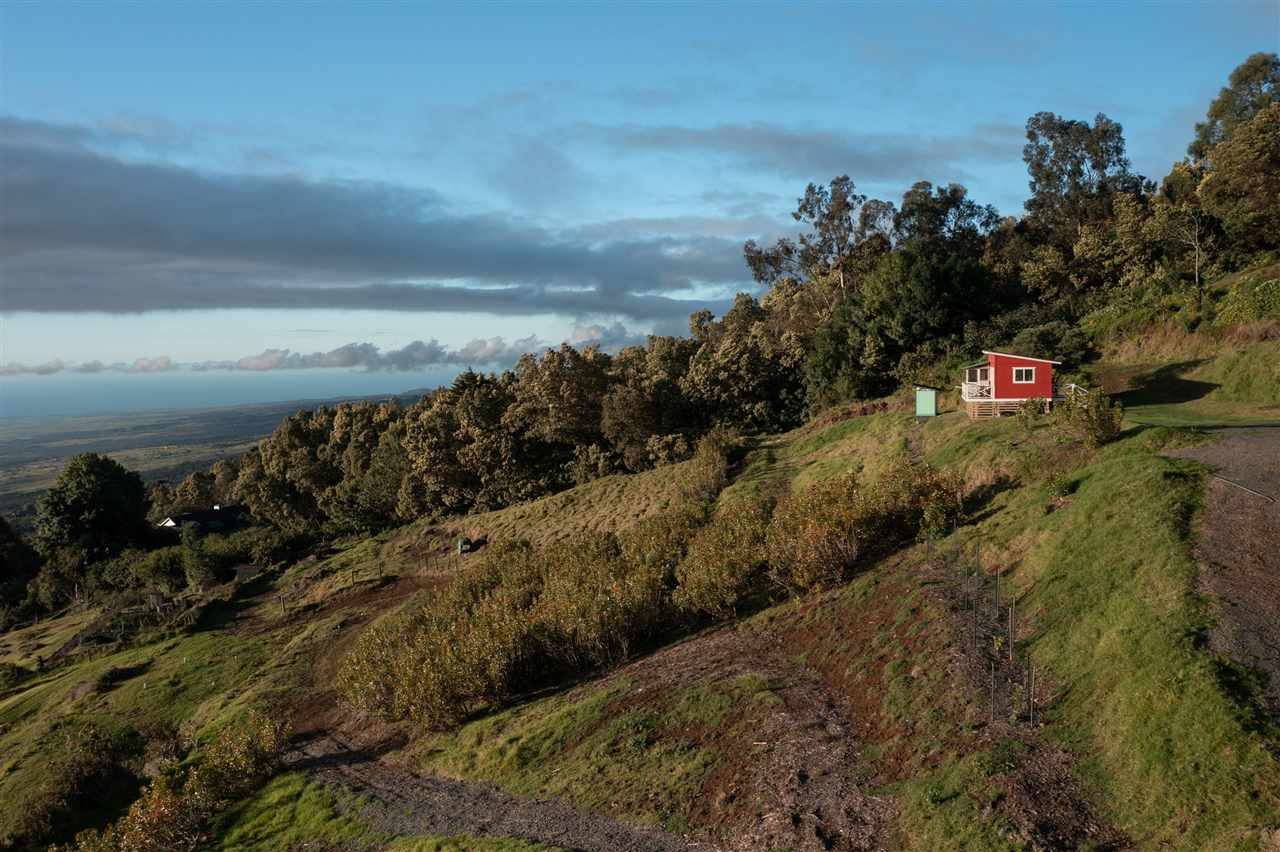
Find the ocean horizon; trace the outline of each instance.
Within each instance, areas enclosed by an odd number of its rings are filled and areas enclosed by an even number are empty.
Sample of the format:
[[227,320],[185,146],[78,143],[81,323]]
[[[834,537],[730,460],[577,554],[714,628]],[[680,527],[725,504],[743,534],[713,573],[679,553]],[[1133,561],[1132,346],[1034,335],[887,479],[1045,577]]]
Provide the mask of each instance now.
[[105,373],[89,374],[61,373],[43,376],[9,376],[0,378],[0,419],[123,414],[176,409],[191,409],[305,400],[319,400],[399,394],[414,390],[429,390],[449,383],[463,370],[451,367],[407,372],[314,369],[260,372],[175,370],[161,373]]

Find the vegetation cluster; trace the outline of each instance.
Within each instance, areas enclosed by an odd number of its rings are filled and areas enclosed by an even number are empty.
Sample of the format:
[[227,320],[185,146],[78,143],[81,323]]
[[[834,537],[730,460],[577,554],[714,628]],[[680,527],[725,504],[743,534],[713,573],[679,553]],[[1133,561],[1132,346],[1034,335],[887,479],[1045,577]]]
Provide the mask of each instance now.
[[538,550],[521,541],[489,547],[444,590],[373,626],[363,634],[340,668],[338,688],[353,709],[395,720],[408,719],[436,731],[452,728],[477,712],[494,709],[517,696],[616,666],[635,653],[707,621],[844,581],[873,557],[917,536],[945,535],[960,517],[960,483],[921,462],[900,461],[882,481],[862,486],[853,477],[843,476],[782,499],[774,512],[763,499],[729,501],[708,517],[709,505],[723,485],[729,457],[720,433],[712,432],[698,444],[697,465],[690,469],[686,504],[619,533],[587,534]]

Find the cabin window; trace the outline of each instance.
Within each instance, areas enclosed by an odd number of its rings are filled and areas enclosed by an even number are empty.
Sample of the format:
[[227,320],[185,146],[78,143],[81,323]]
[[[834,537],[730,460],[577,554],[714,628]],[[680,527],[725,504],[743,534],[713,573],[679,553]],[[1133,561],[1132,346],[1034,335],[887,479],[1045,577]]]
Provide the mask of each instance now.
[[1014,383],[1021,384],[1030,384],[1035,382],[1035,368],[1029,367],[1015,367],[1013,377]]

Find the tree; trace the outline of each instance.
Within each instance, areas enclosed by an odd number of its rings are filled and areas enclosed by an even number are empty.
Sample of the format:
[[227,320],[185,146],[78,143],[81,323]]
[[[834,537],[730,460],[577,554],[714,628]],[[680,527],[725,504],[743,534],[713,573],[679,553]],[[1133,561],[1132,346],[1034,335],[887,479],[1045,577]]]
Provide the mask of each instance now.
[[205,549],[198,530],[195,524],[184,524],[180,532],[181,561],[183,573],[189,587],[197,589],[216,581],[216,574],[213,560]]
[[1073,242],[1080,226],[1105,219],[1110,215],[1112,196],[1118,193],[1140,194],[1148,189],[1148,181],[1131,172],[1121,125],[1099,112],[1093,123],[1066,119],[1050,112],[1040,112],[1029,118],[1026,127],[1027,142],[1022,152],[1029,173],[1031,196],[1024,204],[1032,219],[1042,226],[1057,244],[1065,248]]
[[1170,243],[1175,256],[1190,254],[1193,277],[1198,297],[1203,297],[1201,274],[1202,267],[1211,250],[1215,247],[1219,229],[1217,221],[1203,206],[1198,189],[1204,170],[1186,163],[1178,163],[1164,180],[1160,194],[1154,199],[1150,232],[1157,239]]
[[408,470],[408,460],[403,444],[403,423],[396,421],[383,433],[371,455],[367,468],[362,474],[350,476],[326,493],[324,507],[327,514],[341,529],[357,532],[372,533],[392,525],[399,520],[409,521],[418,515],[407,502],[402,508],[399,496]]
[[1247,124],[1237,127],[1233,135],[1214,147],[1210,170],[1199,187],[1198,194],[1206,211],[1219,219],[1233,244],[1245,251],[1263,251],[1280,246],[1280,101],[1260,111]]
[[999,217],[993,206],[981,205],[969,198],[965,186],[955,183],[935,189],[929,181],[918,181],[904,194],[900,209],[892,221],[899,244],[910,243],[918,250],[925,249],[976,255],[982,251],[985,236],[999,223]]
[[183,512],[209,509],[217,500],[215,492],[215,475],[208,471],[194,471],[182,480],[173,493],[171,512]]
[[763,310],[753,297],[738,293],[733,307],[713,328],[692,359],[680,385],[684,395],[702,414],[704,424],[725,423],[743,429],[772,431],[796,425],[803,406],[802,383],[797,370],[803,357],[803,348],[796,334],[787,333],[779,336],[772,333]]
[[1196,123],[1195,138],[1188,147],[1188,153],[1198,160],[1212,158],[1214,147],[1231,138],[1237,128],[1251,121],[1255,115],[1280,99],[1280,57],[1275,53],[1260,52],[1251,55],[1231,73],[1227,84],[1209,106],[1205,122]]
[[38,555],[7,522],[0,516],[0,606],[10,605],[20,602],[24,595],[27,585],[36,574],[39,567]]
[[785,276],[807,279],[825,275],[835,283],[841,296],[847,292],[850,278],[861,266],[869,268],[869,264],[859,262],[860,256],[870,253],[878,257],[879,250],[887,246],[887,227],[892,218],[892,204],[880,201],[868,201],[867,197],[856,192],[853,182],[846,174],[833,179],[827,187],[810,182],[791,217],[796,221],[808,225],[809,229],[794,240],[787,238],[779,239],[773,247],[761,248],[753,239],[744,244],[744,257],[756,280],[764,284],[771,284]]
[[85,453],[72,457],[52,487],[38,502],[35,526],[35,543],[42,553],[49,554],[61,547],[78,547],[93,557],[112,556],[128,545],[142,541],[147,533],[147,495],[140,476],[106,456],[94,453]]
[[566,343],[555,349],[549,349],[539,358],[531,354],[523,354],[515,368],[514,400],[503,418],[508,428],[519,429],[547,443],[565,445],[571,453],[574,446],[595,444],[600,438],[601,405],[608,386],[609,356],[591,345],[580,350]]

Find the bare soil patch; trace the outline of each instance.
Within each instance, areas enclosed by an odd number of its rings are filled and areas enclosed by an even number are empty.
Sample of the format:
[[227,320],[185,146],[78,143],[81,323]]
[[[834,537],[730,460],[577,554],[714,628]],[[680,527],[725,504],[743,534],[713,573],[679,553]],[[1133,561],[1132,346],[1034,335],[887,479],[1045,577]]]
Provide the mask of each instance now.
[[623,702],[660,702],[677,689],[750,675],[762,676],[781,703],[751,708],[751,726],[745,729],[729,718],[717,728],[697,732],[699,743],[722,756],[690,806],[687,818],[700,834],[733,849],[855,850],[885,848],[894,811],[890,798],[869,794],[855,777],[862,747],[853,724],[816,677],[791,657],[779,634],[765,625],[749,624],[717,630],[670,647],[617,672],[611,678],[626,677],[638,684]]

